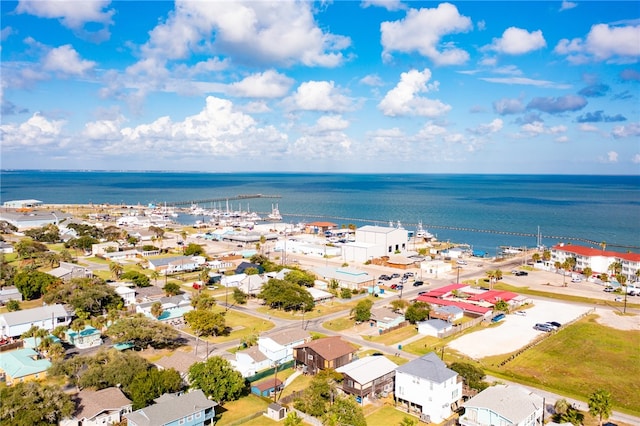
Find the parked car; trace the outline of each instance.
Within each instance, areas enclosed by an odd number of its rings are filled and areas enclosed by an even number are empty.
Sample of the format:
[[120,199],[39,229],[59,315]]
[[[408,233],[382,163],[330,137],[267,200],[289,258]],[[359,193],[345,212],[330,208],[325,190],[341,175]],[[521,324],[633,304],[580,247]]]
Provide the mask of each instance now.
[[403,276],[408,278],[409,277],[413,277],[414,275],[414,273],[412,272],[405,272],[403,275]]
[[526,316],[526,311],[521,310],[519,311],[515,311],[514,314],[517,315],[522,316]]
[[404,285],[400,284],[396,287],[396,290],[403,290],[403,286]]
[[467,262],[463,260],[457,260],[456,264],[457,263],[459,265],[467,265]]
[[397,284],[393,284],[389,287],[392,289],[396,289],[398,286]]
[[422,281],[415,281],[413,284],[414,287],[418,287],[423,285],[425,283]]
[[393,273],[391,276],[391,278],[399,278],[400,276],[400,274],[398,273]]
[[551,321],[546,323],[557,328],[560,328],[561,327],[561,323],[560,323],[556,321]]
[[380,280],[384,280],[387,281],[391,279],[392,278],[387,275],[383,274],[384,275],[380,275],[379,278]]
[[421,291],[417,294],[419,295],[423,295],[429,293],[426,291]]
[[547,324],[537,323],[539,324],[535,324],[533,328],[539,331],[548,332],[550,332],[554,330]]
[[524,271],[518,271],[514,274],[517,276],[527,276],[528,274],[528,272]]
[[605,287],[603,291],[608,292],[613,292],[614,290],[614,288],[612,287]]

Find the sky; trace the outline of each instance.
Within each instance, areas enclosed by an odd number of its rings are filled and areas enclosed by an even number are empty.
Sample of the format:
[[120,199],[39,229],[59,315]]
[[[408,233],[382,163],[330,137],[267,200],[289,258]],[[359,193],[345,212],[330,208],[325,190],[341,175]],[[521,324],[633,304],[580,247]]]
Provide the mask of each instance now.
[[1,0],[1,169],[148,170],[222,172],[442,173],[622,174],[640,176],[640,3],[636,1],[493,1],[431,2],[390,0],[340,1],[131,1]]

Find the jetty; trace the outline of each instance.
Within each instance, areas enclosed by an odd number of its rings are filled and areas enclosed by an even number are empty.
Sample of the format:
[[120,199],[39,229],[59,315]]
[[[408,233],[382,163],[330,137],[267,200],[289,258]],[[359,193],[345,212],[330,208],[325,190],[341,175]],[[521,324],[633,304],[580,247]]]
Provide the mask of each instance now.
[[242,200],[263,198],[268,199],[278,199],[282,197],[280,195],[258,194],[241,194],[235,196],[193,200],[180,201],[168,202],[162,204],[169,207],[189,206],[196,204],[203,204],[219,202],[227,201]]

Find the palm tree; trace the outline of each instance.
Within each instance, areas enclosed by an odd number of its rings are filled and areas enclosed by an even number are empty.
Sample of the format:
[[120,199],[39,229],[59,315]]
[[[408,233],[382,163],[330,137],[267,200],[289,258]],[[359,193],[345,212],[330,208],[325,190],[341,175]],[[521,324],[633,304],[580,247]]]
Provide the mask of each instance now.
[[607,419],[611,415],[612,409],[612,401],[611,394],[607,391],[603,389],[597,389],[589,398],[588,404],[589,408],[589,413],[594,416],[598,416],[599,420],[599,426],[602,426],[603,419]]
[[150,311],[152,315],[153,316],[157,319],[162,315],[163,311],[162,304],[159,302],[154,302],[151,307],[151,311]]
[[110,272],[111,272],[115,279],[119,279],[123,271],[123,266],[120,264],[116,262],[111,262],[109,265]]
[[488,288],[492,289],[493,287],[494,281],[496,278],[496,271],[492,270],[489,270],[485,272],[486,275],[489,280],[490,287]]
[[542,259],[545,261],[549,261],[551,258],[551,252],[548,250],[544,250],[542,254]]
[[606,249],[607,243],[604,241],[603,240],[600,244],[601,247],[604,252]]
[[541,255],[538,253],[534,253],[532,256],[532,260],[536,263],[540,262],[541,258]]
[[157,281],[160,276],[160,274],[157,270],[153,270],[150,275],[150,276],[154,281],[154,285],[158,286],[157,285]]

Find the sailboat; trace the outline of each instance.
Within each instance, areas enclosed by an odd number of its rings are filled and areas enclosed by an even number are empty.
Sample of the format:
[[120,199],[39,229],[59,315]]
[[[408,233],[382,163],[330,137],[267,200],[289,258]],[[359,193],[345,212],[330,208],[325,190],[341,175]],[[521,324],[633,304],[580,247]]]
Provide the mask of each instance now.
[[272,209],[271,213],[267,215],[268,220],[274,221],[278,221],[282,220],[282,217],[280,213],[278,208],[278,204],[276,202],[275,207],[273,203],[272,205]]

